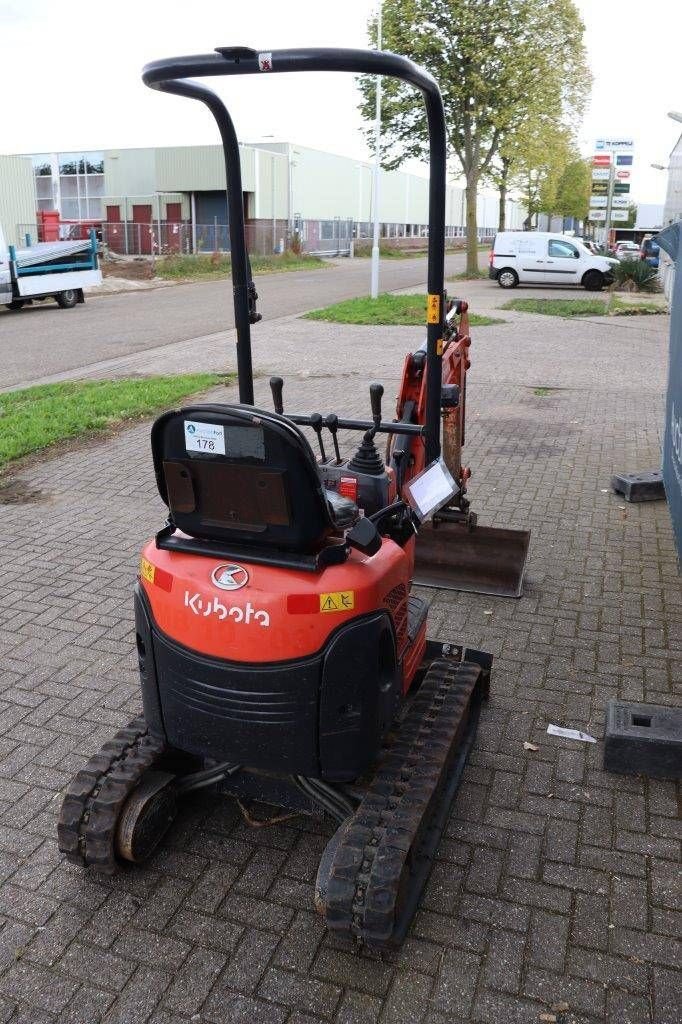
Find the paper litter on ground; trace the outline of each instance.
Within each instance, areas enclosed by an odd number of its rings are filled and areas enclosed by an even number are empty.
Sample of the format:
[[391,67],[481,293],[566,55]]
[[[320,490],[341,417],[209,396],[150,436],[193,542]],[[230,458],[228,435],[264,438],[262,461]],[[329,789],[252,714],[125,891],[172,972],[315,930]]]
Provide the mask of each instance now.
[[576,729],[565,728],[551,724],[547,728],[547,733],[553,735],[568,739],[578,740],[585,742],[595,743],[598,741],[589,734]]

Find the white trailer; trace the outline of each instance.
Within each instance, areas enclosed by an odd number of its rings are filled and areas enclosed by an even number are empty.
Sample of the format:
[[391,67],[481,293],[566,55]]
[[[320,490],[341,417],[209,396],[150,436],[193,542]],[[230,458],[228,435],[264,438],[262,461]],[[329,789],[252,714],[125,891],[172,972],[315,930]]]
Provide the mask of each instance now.
[[26,246],[20,247],[6,244],[4,233],[0,224],[0,304],[6,305],[9,310],[20,310],[24,305],[47,299],[54,299],[60,308],[70,308],[84,301],[84,289],[101,283],[102,277],[99,267],[95,232],[91,230],[89,239],[32,243],[30,236],[26,236]]

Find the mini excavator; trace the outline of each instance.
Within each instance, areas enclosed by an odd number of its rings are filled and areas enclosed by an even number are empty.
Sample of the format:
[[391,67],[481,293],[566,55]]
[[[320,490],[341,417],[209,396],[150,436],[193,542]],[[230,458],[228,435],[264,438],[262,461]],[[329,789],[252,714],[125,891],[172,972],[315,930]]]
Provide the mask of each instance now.
[[[427,601],[411,589],[414,579],[442,587],[448,579],[448,557],[463,532],[474,535],[465,494],[468,472],[460,465],[468,336],[466,302],[446,300],[444,285],[446,138],[441,94],[433,78],[401,55],[345,49],[256,50],[227,47],[210,54],[156,61],[143,69],[147,86],[204,102],[217,120],[224,151],[230,224],[239,392],[238,404],[202,404],[163,413],[152,426],[151,449],[158,491],[168,510],[167,522],[143,548],[134,606],[143,713],[102,747],[67,787],[58,822],[59,849],[73,862],[103,872],[146,860],[160,843],[183,802],[202,789],[331,819],[336,827],[320,859],[314,903],[334,936],[353,947],[379,953],[401,944],[418,904],[475,735],[480,706],[488,695],[492,657],[459,644],[427,638]],[[425,101],[430,139],[427,336],[424,347],[406,357],[396,419],[382,418],[382,385],[370,384],[370,417],[364,420],[329,413],[285,414],[282,377],[271,378],[274,412],[254,407],[250,329],[260,319],[245,243],[239,146],[231,117],[219,97],[195,78],[330,70],[392,76],[416,86]],[[337,432],[359,432],[360,442],[351,458],[341,459]],[[321,458],[315,458],[302,426],[317,434]],[[379,434],[388,438],[384,457],[376,447]]]

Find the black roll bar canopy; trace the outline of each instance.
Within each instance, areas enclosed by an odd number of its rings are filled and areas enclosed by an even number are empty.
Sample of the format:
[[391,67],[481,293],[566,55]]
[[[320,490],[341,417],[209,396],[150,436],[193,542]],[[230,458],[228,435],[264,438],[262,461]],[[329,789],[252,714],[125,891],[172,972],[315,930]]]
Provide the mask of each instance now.
[[250,326],[257,318],[245,237],[240,156],[234,124],[222,100],[206,86],[188,79],[205,77],[311,71],[329,71],[379,75],[398,78],[411,84],[421,91],[425,103],[429,135],[429,204],[426,405],[425,441],[427,464],[440,454],[441,357],[444,317],[444,273],[446,162],[446,134],[443,104],[439,88],[433,77],[408,59],[392,53],[370,50],[331,48],[312,48],[259,51],[245,47],[218,47],[214,53],[165,59],[146,64],[142,74],[143,81],[151,88],[199,100],[209,107],[218,125],[223,145],[227,187],[240,403],[254,403]]

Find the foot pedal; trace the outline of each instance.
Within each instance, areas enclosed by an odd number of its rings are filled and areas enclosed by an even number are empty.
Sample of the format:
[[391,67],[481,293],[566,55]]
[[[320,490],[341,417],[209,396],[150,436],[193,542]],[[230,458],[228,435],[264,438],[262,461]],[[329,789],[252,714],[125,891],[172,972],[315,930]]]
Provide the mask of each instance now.
[[604,754],[604,768],[608,771],[626,774],[642,774],[657,778],[679,779],[682,775],[682,710],[665,706],[637,703],[629,703],[611,699],[607,706]]
[[663,500],[666,498],[661,471],[649,471],[633,474],[614,475],[611,480],[611,487],[617,493],[621,493],[627,502],[637,502]]

